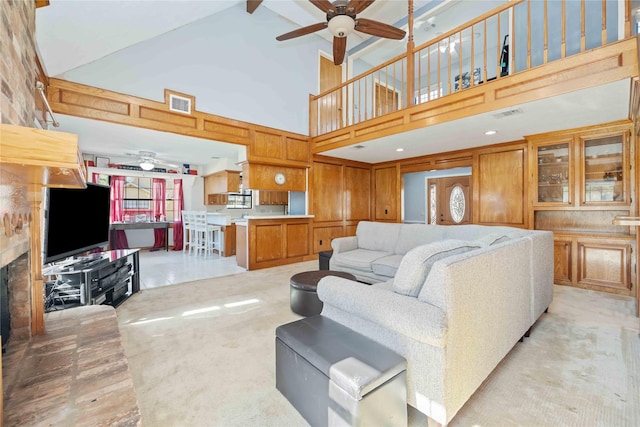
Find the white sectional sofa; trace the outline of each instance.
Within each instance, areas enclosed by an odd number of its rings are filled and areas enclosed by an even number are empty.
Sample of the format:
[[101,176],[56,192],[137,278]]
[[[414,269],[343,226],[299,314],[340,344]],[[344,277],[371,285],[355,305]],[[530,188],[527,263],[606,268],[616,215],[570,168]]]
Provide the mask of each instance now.
[[334,277],[323,278],[318,285],[318,296],[324,303],[322,315],[346,326],[386,346],[407,359],[407,402],[438,423],[446,425],[516,343],[526,335],[535,322],[551,303],[553,287],[553,236],[551,232],[476,225],[449,226],[360,222],[355,237],[335,239],[332,244],[334,251],[330,264],[332,269],[352,272],[365,283]]

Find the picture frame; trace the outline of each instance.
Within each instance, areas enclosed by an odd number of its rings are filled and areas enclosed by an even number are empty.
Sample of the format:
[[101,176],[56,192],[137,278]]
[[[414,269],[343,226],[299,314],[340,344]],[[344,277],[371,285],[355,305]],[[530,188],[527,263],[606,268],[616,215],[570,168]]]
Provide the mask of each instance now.
[[106,168],[108,167],[110,162],[109,158],[103,157],[96,157],[96,167]]

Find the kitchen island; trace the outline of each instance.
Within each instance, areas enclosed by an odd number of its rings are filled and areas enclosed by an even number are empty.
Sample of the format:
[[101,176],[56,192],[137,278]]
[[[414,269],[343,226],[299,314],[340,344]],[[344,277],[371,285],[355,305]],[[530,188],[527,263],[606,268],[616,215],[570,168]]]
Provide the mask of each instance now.
[[249,270],[254,270],[316,259],[313,253],[311,243],[313,215],[268,215],[266,216],[247,216],[243,219],[235,221],[236,229],[236,258],[238,265]]

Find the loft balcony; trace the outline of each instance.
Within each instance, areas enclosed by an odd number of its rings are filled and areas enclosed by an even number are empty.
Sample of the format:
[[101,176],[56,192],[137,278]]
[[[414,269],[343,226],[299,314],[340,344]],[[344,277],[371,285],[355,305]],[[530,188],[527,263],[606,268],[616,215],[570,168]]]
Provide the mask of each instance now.
[[[522,133],[517,137],[571,127],[573,122],[561,120],[558,115],[565,114],[580,118],[582,105],[597,110],[585,115],[581,126],[606,122],[616,115],[635,120],[638,109],[638,58],[637,35],[631,1],[599,0],[564,1],[552,0],[514,0],[418,46],[413,46],[413,18],[410,10],[407,48],[406,52],[346,81],[341,85],[310,98],[310,132],[312,153],[348,158],[352,146],[374,141],[379,145],[394,137],[425,138],[420,155],[456,150],[456,145],[429,141],[427,129],[441,125],[464,126],[466,118],[518,114],[522,105],[550,99],[548,114],[556,114],[553,120],[541,120],[537,123],[522,123]],[[588,116],[598,116],[597,123],[586,123]],[[568,103],[569,113],[558,107]]]

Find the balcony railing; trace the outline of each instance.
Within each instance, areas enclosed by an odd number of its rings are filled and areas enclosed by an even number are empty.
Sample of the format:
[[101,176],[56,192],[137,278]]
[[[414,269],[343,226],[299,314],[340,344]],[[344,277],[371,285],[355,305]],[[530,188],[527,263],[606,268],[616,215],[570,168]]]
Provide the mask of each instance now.
[[505,4],[425,43],[414,48],[410,37],[406,52],[317,96],[310,96],[310,136],[320,136],[359,123],[472,88],[481,84],[502,78],[627,38],[637,32],[631,26],[631,2],[627,0],[516,0]]

